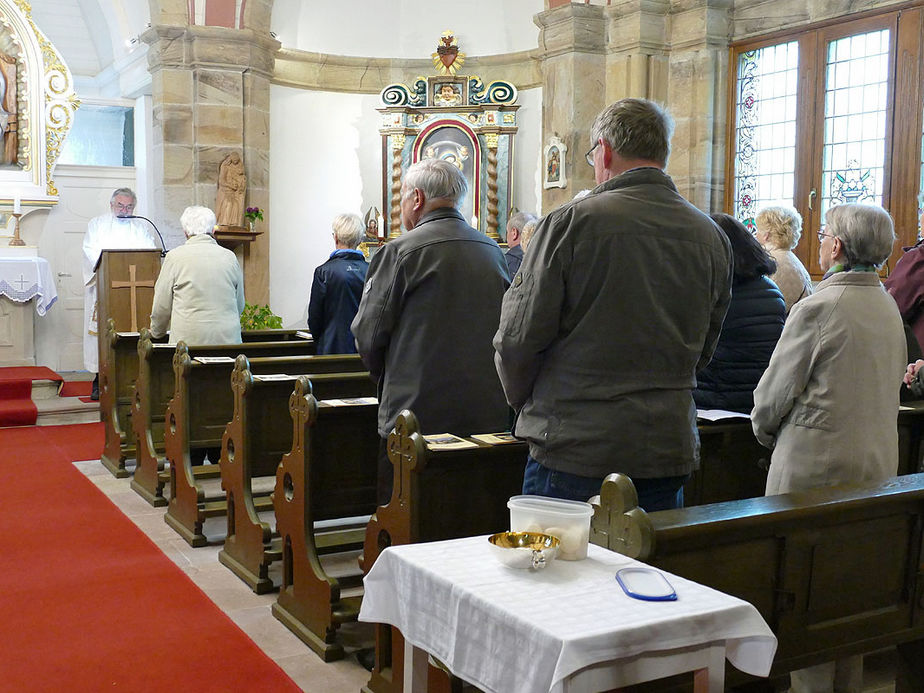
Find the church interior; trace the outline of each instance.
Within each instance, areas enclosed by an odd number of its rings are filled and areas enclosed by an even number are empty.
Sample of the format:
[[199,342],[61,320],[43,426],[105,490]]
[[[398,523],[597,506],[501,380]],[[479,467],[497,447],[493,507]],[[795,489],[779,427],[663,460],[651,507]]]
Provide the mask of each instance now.
[[[459,166],[472,188],[461,209],[467,222],[505,247],[507,222],[518,210],[544,216],[597,184],[585,159],[593,119],[605,106],[628,96],[653,100],[667,108],[675,124],[667,170],[681,195],[703,212],[727,212],[752,229],[757,209],[783,202],[801,212],[804,231],[796,253],[817,283],[823,214],[841,202],[871,202],[890,211],[898,241],[881,277],[918,241],[924,183],[924,3],[920,0],[502,0],[475,0],[447,5],[407,0],[0,0],[0,394],[4,367],[38,367],[54,373],[56,393],[41,395],[36,416],[50,430],[27,439],[27,418],[0,425],[0,466],[19,495],[0,504],[0,539],[10,580],[0,603],[8,639],[28,630],[9,679],[0,662],[1,690],[100,690],[103,684],[141,691],[192,685],[205,690],[401,691],[368,671],[356,656],[387,636],[354,618],[362,584],[345,583],[325,635],[276,615],[286,542],[267,576],[246,580],[223,559],[223,535],[245,508],[207,515],[164,521],[164,487],[177,489],[178,471],[157,466],[171,443],[156,444],[150,479],[139,476],[142,442],[132,430],[144,409],[131,409],[133,377],[160,363],[173,389],[174,354],[148,342],[151,364],[139,367],[145,315],[131,314],[131,343],[112,338],[100,402],[91,401],[83,356],[85,325],[82,245],[89,221],[107,210],[114,189],[131,188],[154,247],[169,251],[185,242],[179,216],[192,204],[216,210],[219,243],[234,252],[242,268],[246,303],[273,311],[290,342],[305,330],[313,272],[332,252],[331,219],[346,211],[364,219],[366,255],[402,234],[401,175],[413,161],[439,157]],[[901,508],[856,499],[824,500],[841,514],[830,541],[856,542],[883,560],[884,588],[873,590],[874,576],[852,581],[851,588],[871,590],[862,615],[845,616],[806,585],[753,587],[757,610],[773,612],[766,595],[810,589],[813,608],[775,615],[785,667],[767,688],[728,673],[725,680],[746,690],[786,690],[779,676],[830,653],[867,653],[864,693],[904,691],[898,647],[912,660],[924,639],[920,570],[924,480],[877,494],[907,493]],[[105,554],[105,595],[75,593],[56,624],[57,600],[34,595],[27,582],[30,573],[52,592],[78,551]],[[758,527],[721,568],[763,560],[800,517],[806,524],[822,501],[808,501]],[[763,495],[762,476],[734,480],[704,457],[705,473],[686,494],[704,504]],[[715,455],[767,456],[741,425],[700,433]],[[47,635],[92,618],[96,601],[136,600],[124,627]],[[899,415],[902,473],[920,471],[923,408]],[[349,551],[322,556],[328,577],[354,573],[368,534],[351,524]],[[37,550],[22,538],[52,532],[81,511],[80,497],[89,496],[80,530]],[[223,217],[224,168],[229,157],[242,167],[238,209]],[[805,540],[798,550],[825,579],[823,559],[839,553],[829,542],[821,549]],[[708,548],[698,558],[668,558],[664,570],[685,566],[706,580]],[[118,348],[135,360],[125,393],[115,391]],[[144,412],[161,438],[173,439],[177,423],[162,411]],[[431,690],[478,690],[430,667]],[[123,528],[84,550],[81,537],[107,521]],[[907,555],[883,557],[882,532],[909,543]],[[38,488],[32,461],[74,497]],[[187,410],[211,406],[209,384],[183,402]],[[664,547],[680,546],[688,535],[664,520]],[[70,407],[51,405],[63,379],[73,391]],[[273,519],[272,499],[253,506],[248,482],[248,511]],[[133,417],[120,435],[105,407]],[[48,494],[60,507],[27,519]],[[638,547],[648,529],[619,525]],[[19,272],[24,264],[37,273],[31,293]],[[753,514],[783,512],[769,503],[747,507]],[[284,404],[279,425],[291,437],[292,424]],[[210,662],[204,651],[214,644],[226,659]],[[106,542],[132,556],[124,568]],[[207,621],[178,636],[202,612]],[[35,563],[23,580],[17,561]],[[77,640],[74,656],[57,652]]]

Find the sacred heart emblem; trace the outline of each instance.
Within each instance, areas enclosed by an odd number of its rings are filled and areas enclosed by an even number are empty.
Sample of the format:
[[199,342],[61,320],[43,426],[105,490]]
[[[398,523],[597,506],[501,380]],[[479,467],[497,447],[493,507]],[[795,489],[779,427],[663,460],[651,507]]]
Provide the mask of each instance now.
[[441,34],[439,45],[437,47],[437,52],[432,54],[432,58],[434,66],[440,74],[447,75],[455,75],[457,71],[464,63],[464,53],[460,52],[458,46],[456,39],[451,31],[446,31]]

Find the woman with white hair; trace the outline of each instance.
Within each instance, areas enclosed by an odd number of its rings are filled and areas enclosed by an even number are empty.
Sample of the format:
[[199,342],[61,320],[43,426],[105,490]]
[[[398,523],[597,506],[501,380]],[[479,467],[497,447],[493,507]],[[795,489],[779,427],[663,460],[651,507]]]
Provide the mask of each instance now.
[[813,293],[813,285],[809,273],[793,251],[801,238],[802,220],[801,215],[794,208],[785,206],[771,206],[760,209],[755,218],[756,238],[773,257],[777,265],[776,271],[768,277],[779,287],[785,301],[787,315],[796,302]]
[[213,235],[216,219],[211,209],[192,205],[183,212],[180,222],[187,239],[184,244],[170,251],[165,258],[155,286],[151,318],[151,332],[154,337],[162,337],[169,330],[171,343],[182,341],[195,345],[241,343],[240,315],[245,305],[242,270],[233,252],[218,245]]
[[[820,236],[819,262],[826,274],[814,293],[793,307],[768,367],[755,390],[752,423],[757,440],[773,450],[765,494],[773,495],[825,486],[886,480],[897,473],[899,389],[907,362],[905,337],[899,309],[880,283],[876,269],[889,257],[895,240],[892,218],[879,206],[844,204],[829,209]],[[858,656],[792,672],[792,692],[830,690],[834,676],[851,682],[844,690],[862,690],[862,658]]]

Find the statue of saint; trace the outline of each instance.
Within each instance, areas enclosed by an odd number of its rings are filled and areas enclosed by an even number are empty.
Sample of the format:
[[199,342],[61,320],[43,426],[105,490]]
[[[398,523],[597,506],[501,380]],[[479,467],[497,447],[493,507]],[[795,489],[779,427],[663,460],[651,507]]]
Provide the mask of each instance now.
[[0,143],[0,165],[11,165],[17,163],[18,155],[17,91],[17,63],[15,57],[0,53],[0,131],[2,131],[2,143]]
[[244,208],[244,198],[246,186],[246,178],[240,154],[236,151],[226,156],[219,166],[218,189],[216,200],[216,215],[218,225],[241,226]]

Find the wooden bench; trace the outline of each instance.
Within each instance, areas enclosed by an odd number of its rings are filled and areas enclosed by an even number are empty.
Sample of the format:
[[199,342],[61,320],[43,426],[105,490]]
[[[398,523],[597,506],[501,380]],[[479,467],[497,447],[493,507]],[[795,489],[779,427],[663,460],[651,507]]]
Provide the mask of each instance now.
[[[137,437],[133,420],[134,404],[135,399],[133,389],[139,374],[139,332],[116,332],[114,320],[109,319],[104,342],[106,353],[101,355],[99,379],[100,395],[100,417],[104,424],[105,440],[101,462],[112,474],[119,478],[129,477],[131,473],[126,467],[126,461],[137,457]],[[313,353],[313,340],[306,338],[306,333],[296,330],[258,330],[242,332],[242,341],[298,342]],[[168,360],[167,369],[167,381],[172,388],[173,379],[172,366]]]
[[[496,445],[479,444],[476,448],[437,451],[428,449],[415,416],[406,410],[399,415],[388,441],[388,453],[394,467],[393,494],[388,505],[379,507],[367,526],[361,566],[367,574],[380,552],[389,546],[448,539],[506,531],[510,528],[508,499],[521,493],[523,476],[528,450],[525,442]],[[375,624],[376,642],[375,663],[371,677],[363,690],[376,693],[396,693],[402,690],[403,670],[403,640],[399,631],[386,625]]]
[[[763,496],[765,489],[771,451],[756,442],[750,419],[731,419],[713,423],[701,421],[698,425],[701,444],[701,465],[684,487],[684,503],[686,507]],[[924,436],[924,402],[905,402],[898,415],[899,453],[898,475],[921,472],[922,440]]]
[[[770,677],[781,677],[792,670],[904,643],[919,651],[924,639],[924,581],[921,550],[924,533],[924,474],[902,475],[882,483],[828,488],[647,514],[637,507],[636,491],[627,477],[615,474],[606,478],[594,503],[591,542],[647,562],[656,567],[745,599],[756,607],[780,640]],[[745,681],[747,676],[729,668],[727,679],[732,686]],[[924,690],[919,681],[913,690]],[[916,669],[913,659],[907,669]]]
[[[341,624],[357,620],[361,597],[343,597],[342,590],[361,585],[361,574],[337,578],[327,575],[318,554],[327,547],[325,537],[315,532],[315,522],[329,519],[368,516],[376,510],[377,461],[380,439],[377,430],[378,404],[331,406],[317,400],[323,397],[319,381],[298,377],[289,405],[293,426],[290,452],[284,456],[277,470],[274,503],[283,557],[283,581],[277,601],[272,608],[273,614],[326,661],[343,658],[344,650],[336,635]],[[361,547],[366,528],[364,523],[355,531],[355,539]]]
[[[175,377],[172,364],[177,345],[153,342],[149,329],[143,329],[137,344],[137,374],[131,402],[131,419],[136,445],[135,455],[136,463],[131,487],[154,507],[168,504],[163,494],[168,475],[164,474],[165,464],[164,427],[165,411],[174,393]],[[229,345],[185,346],[191,357],[225,357],[233,359],[241,352],[254,357],[310,355],[314,353],[313,341],[295,337],[295,331],[260,331],[244,331],[245,343]],[[284,337],[274,341],[261,341],[258,337]]]
[[104,342],[106,352],[100,360],[99,387],[100,418],[104,425],[104,447],[101,457],[102,464],[117,478],[125,478],[131,474],[126,468],[126,460],[134,457],[136,448],[131,422],[132,388],[137,376],[138,366],[136,354],[139,335],[133,332],[116,332],[114,319],[109,318]]
[[[376,388],[367,371],[298,376],[285,380],[265,380],[253,374],[249,360],[242,354],[237,360],[231,379],[233,395],[233,417],[227,426],[223,439],[224,453],[220,462],[222,486],[228,502],[228,532],[218,559],[259,594],[276,588],[269,576],[270,564],[281,557],[281,542],[273,539],[270,523],[260,521],[254,503],[253,482],[261,477],[272,477],[274,487],[280,460],[293,449],[293,439],[301,439],[299,421],[290,419],[290,406],[304,387],[313,390],[318,398],[329,399],[375,397]],[[334,466],[336,473],[324,476],[325,469],[318,470],[319,481],[325,483],[312,494],[321,510],[321,519],[369,515],[374,511],[376,448],[372,452],[372,458],[356,455],[366,450],[354,445],[353,431],[346,429],[335,450],[326,452],[339,455],[336,460],[324,458],[320,461]],[[358,466],[370,469],[360,491],[371,494],[372,503],[335,503],[342,497],[353,498],[357,480],[348,474]],[[302,507],[306,514],[299,516],[302,526],[314,526],[310,508]],[[344,367],[358,367],[358,360],[338,358],[325,364],[341,362]],[[357,441],[365,439],[362,429],[354,432]],[[374,417],[371,421],[372,436],[377,440]],[[373,418],[378,406],[372,406]],[[329,506],[334,512],[324,513]]]
[[[204,546],[208,542],[201,528],[207,518],[225,515],[228,510],[224,492],[207,494],[202,483],[206,479],[219,477],[219,465],[191,465],[190,449],[222,446],[222,439],[227,423],[233,418],[233,394],[230,384],[234,363],[202,363],[192,360],[184,343],[177,346],[174,362],[175,383],[173,396],[166,411],[165,446],[171,489],[165,520],[174,529],[192,546]],[[364,368],[358,355],[326,355],[293,357],[266,357],[249,360],[252,372],[258,374],[288,373],[293,374],[358,371]],[[265,488],[256,489],[260,496],[254,500],[257,512],[273,508],[269,496],[274,480],[268,477]]]

